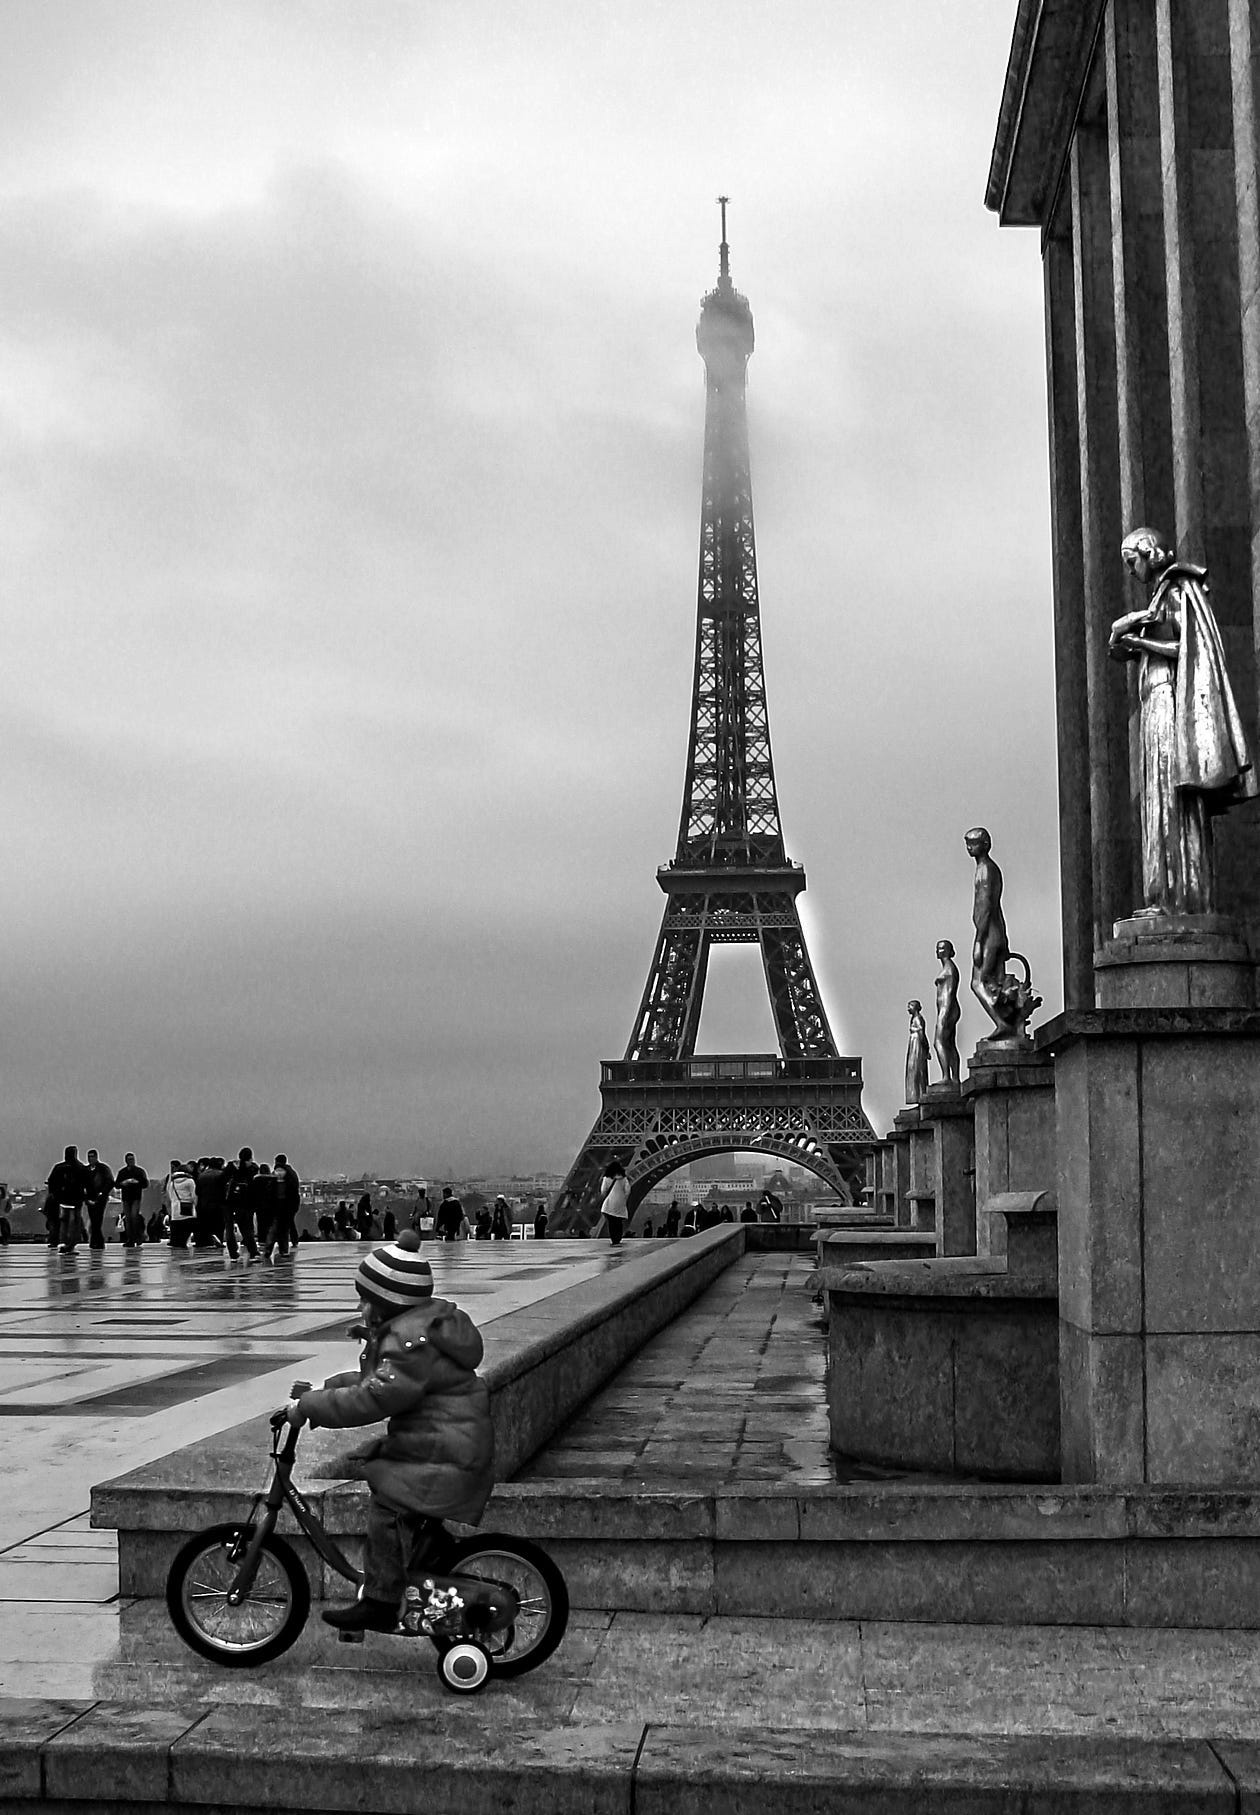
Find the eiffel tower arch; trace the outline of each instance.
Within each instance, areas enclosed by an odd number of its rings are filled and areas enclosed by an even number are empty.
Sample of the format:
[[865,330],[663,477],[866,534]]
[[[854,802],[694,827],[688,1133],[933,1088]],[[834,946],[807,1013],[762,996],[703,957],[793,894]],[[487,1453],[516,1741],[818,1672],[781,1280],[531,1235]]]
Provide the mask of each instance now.
[[[796,909],[806,875],[785,853],[772,760],[763,667],[746,411],[746,367],[754,345],[752,309],[730,280],[725,198],[720,198],[722,228],[717,285],[703,298],[696,339],[707,375],[696,648],[690,738],[676,854],[656,875],[667,899],[656,949],[624,1058],[601,1065],[601,1111],[554,1202],[553,1232],[592,1227],[598,1217],[598,1180],[614,1157],[626,1167],[632,1210],[659,1180],[688,1161],[730,1151],[763,1152],[806,1167],[841,1194],[875,1136],[862,1107],[861,1060],[838,1055]],[[776,1054],[699,1055],[695,1052],[711,947],[716,943],[758,944],[779,1048]]]

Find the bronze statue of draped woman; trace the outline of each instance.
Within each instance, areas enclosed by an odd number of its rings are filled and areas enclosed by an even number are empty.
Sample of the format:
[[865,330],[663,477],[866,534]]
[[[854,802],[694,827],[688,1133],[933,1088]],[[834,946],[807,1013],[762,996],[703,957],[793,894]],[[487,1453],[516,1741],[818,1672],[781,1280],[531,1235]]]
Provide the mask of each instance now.
[[929,1054],[926,1025],[919,1000],[910,1000],[907,1005],[910,1023],[905,1072],[906,1105],[913,1105],[921,1101],[928,1089],[928,1066]]
[[1258,785],[1245,731],[1229,681],[1221,637],[1209,600],[1206,570],[1177,559],[1165,536],[1146,527],[1133,530],[1122,543],[1122,559],[1130,572],[1150,589],[1147,605],[1112,623],[1108,649],[1115,658],[1138,661],[1140,778],[1143,914],[1209,914],[1216,908],[1211,818],[1239,800],[1255,795]]

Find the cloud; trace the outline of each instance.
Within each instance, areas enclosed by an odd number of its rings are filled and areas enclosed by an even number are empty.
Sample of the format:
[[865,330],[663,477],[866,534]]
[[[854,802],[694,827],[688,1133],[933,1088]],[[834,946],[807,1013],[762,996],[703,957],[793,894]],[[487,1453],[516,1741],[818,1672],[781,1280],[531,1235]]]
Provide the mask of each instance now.
[[[223,1144],[245,1123],[325,1164],[568,1163],[594,1112],[598,1060],[623,1050],[660,921],[654,869],[673,852],[690,708],[703,400],[694,318],[715,269],[716,191],[730,189],[734,271],[757,316],[749,405],[770,718],[788,847],[809,868],[806,925],[837,1033],[865,1059],[875,1122],[898,1107],[905,997],[926,993],[941,933],[965,950],[971,881],[960,832],[986,820],[1007,873],[1012,929],[1049,997],[1058,963],[1040,279],[1034,243],[997,233],[979,205],[1006,50],[1007,0],[903,14],[880,6],[566,8],[135,3],[124,10],[18,5],[0,92],[0,399],[5,571],[7,922],[21,972],[12,1033],[22,1078],[8,1168],[37,1170],[75,1127],[159,1147]],[[764,1044],[756,976],[716,967],[706,1028]]]

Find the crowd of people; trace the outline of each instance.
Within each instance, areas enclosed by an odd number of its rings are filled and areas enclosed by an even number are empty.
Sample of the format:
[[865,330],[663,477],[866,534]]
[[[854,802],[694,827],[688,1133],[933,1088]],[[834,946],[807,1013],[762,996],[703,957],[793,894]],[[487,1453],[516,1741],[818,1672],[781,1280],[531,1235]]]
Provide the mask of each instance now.
[[106,1246],[105,1220],[110,1199],[116,1190],[120,1199],[119,1232],[124,1248],[138,1247],[148,1240],[167,1239],[173,1249],[225,1249],[233,1261],[245,1253],[247,1261],[289,1257],[299,1238],[296,1220],[300,1202],[300,1180],[283,1152],[271,1164],[256,1162],[250,1147],[243,1147],[234,1161],[211,1155],[192,1160],[171,1159],[163,1184],[162,1204],[145,1219],[142,1204],[151,1179],[130,1151],[116,1174],[93,1148],[82,1161],[72,1144],[49,1173],[44,1208],[47,1246],[72,1255],[81,1241],[98,1250]]
[[[255,1161],[251,1147],[243,1147],[234,1161],[218,1156],[169,1160],[160,1203],[146,1218],[142,1202],[151,1180],[130,1151],[116,1174],[93,1147],[83,1161],[72,1144],[48,1175],[44,1212],[47,1246],[72,1255],[81,1242],[96,1250],[106,1247],[106,1218],[111,1196],[119,1195],[118,1234],[126,1249],[161,1240],[178,1249],[225,1249],[232,1260],[288,1259],[301,1239],[297,1221],[301,1198],[300,1177],[282,1152],[270,1163]],[[404,1219],[417,1236],[442,1242],[511,1240],[515,1231],[512,1208],[501,1193],[492,1204],[481,1203],[470,1221],[463,1202],[449,1185],[435,1204],[422,1186]],[[686,1208],[673,1199],[657,1231],[649,1216],[638,1229],[641,1236],[686,1237],[723,1223],[780,1222],[783,1201],[767,1188],[755,1203],[747,1198],[737,1216],[734,1204],[711,1201]],[[317,1238],[324,1241],[393,1241],[400,1231],[395,1207],[376,1208],[370,1192],[364,1192],[353,1209],[345,1198],[316,1217]],[[601,1220],[596,1229],[618,1245],[631,1222],[628,1181],[620,1162],[611,1161],[599,1183]],[[532,1221],[536,1240],[548,1235],[548,1211],[540,1201]],[[7,1186],[0,1186],[0,1244],[8,1239]]]

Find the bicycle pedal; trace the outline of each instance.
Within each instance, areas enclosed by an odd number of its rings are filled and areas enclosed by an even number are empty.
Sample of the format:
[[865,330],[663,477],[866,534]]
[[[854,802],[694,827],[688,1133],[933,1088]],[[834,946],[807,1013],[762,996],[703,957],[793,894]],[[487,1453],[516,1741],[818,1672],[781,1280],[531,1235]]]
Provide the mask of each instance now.
[[363,1631],[343,1630],[338,1633],[339,1643],[360,1645],[364,1643],[364,1635]]

